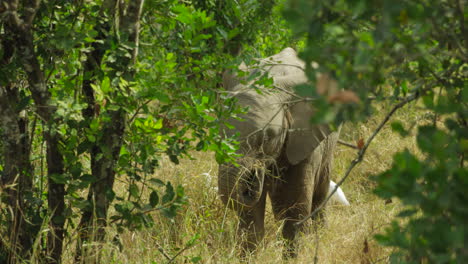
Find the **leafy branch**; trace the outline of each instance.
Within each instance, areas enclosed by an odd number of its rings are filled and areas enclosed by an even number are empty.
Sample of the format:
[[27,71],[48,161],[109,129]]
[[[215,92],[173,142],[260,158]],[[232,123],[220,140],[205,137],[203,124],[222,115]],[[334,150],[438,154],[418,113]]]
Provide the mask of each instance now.
[[315,216],[328,202],[338,189],[344,182],[348,177],[353,169],[357,165],[362,161],[367,150],[370,145],[374,139],[396,111],[404,106],[409,103],[419,98],[422,91],[418,91],[413,94],[407,97],[394,106],[380,123],[379,125],[373,133],[367,140],[363,147],[359,150],[355,159],[351,162],[346,171],[344,175],[337,183],[335,187],[326,198],[313,212],[296,223],[296,225],[300,225],[309,219]]

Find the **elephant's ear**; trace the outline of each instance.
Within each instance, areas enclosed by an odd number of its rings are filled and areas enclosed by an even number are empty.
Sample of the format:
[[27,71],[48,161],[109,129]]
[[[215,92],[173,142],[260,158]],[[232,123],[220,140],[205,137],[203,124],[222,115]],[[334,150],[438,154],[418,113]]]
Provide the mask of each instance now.
[[314,112],[310,104],[306,102],[300,102],[295,104],[289,108],[290,116],[290,127],[288,131],[288,136],[286,146],[286,155],[289,162],[293,165],[297,164],[308,157],[320,143],[323,140],[329,135],[332,131],[328,125],[313,125],[310,121]]

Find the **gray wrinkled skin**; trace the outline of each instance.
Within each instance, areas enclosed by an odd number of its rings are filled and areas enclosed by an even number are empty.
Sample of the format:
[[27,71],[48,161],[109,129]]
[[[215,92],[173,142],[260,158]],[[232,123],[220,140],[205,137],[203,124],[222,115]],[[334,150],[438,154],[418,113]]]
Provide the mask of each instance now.
[[233,118],[227,121],[236,127],[232,130],[225,128],[220,133],[230,136],[239,131],[241,143],[239,151],[244,157],[237,159],[238,167],[228,164],[220,165],[218,175],[219,194],[224,203],[237,211],[239,218],[239,228],[244,250],[252,251],[264,233],[264,219],[266,195],[270,195],[273,211],[276,219],[285,221],[282,234],[286,241],[285,257],[295,256],[294,240],[297,232],[304,227],[297,227],[294,223],[306,216],[325,199],[329,187],[332,156],[339,134],[330,130],[327,125],[312,125],[309,121],[314,112],[309,102],[300,101],[299,97],[295,96],[293,86],[307,82],[304,70],[304,64],[293,49],[287,48],[279,53],[268,58],[260,60],[256,66],[249,68],[242,64],[239,68],[251,74],[258,71],[267,72],[274,80],[274,89],[261,88],[262,94],[257,93],[249,84],[242,84],[236,75],[224,74],[223,79],[226,90],[236,97],[240,105],[249,107],[248,113],[243,116],[244,122]]

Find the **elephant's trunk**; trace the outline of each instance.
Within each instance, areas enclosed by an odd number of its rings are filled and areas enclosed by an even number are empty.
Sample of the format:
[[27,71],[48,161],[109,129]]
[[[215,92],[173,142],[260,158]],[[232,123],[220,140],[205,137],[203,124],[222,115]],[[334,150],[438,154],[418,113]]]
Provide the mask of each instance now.
[[256,204],[261,197],[264,183],[265,171],[264,166],[253,159],[244,157],[244,158],[238,160],[237,162],[239,166],[235,166],[231,164],[220,165],[218,179],[218,183],[219,193],[223,202],[235,208],[242,207],[251,207]]

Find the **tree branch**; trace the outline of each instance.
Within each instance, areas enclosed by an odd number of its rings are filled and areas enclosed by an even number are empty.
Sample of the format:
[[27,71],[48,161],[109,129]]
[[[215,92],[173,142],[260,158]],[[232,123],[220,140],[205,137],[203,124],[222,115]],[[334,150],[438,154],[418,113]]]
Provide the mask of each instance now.
[[44,75],[42,71],[34,49],[33,38],[31,30],[31,24],[37,11],[39,5],[39,1],[28,1],[28,5],[25,6],[25,15],[23,16],[26,22],[19,18],[17,13],[18,5],[18,1],[11,0],[7,3],[8,7],[6,12],[8,16],[7,23],[8,23],[9,33],[13,38],[21,61],[24,69],[27,75],[29,86],[39,114],[44,121],[50,121],[53,110],[49,107],[45,107],[50,96],[46,87]]
[[[102,134],[91,148],[91,170],[93,175],[98,179],[90,185],[87,199],[93,205],[91,210],[84,210],[79,226],[81,240],[77,245],[75,259],[76,264],[86,260],[88,253],[82,247],[84,242],[91,240],[98,242],[103,241],[105,236],[105,226],[108,225],[107,216],[109,207],[112,201],[108,194],[109,191],[113,191],[113,187],[115,179],[117,162],[126,127],[126,114],[124,110],[120,108],[117,110],[109,110],[105,112],[111,120],[104,123],[101,129]],[[127,13],[121,20],[122,26],[117,25],[114,18],[113,22],[107,21],[99,25],[101,36],[102,38],[106,37],[102,28],[114,28],[114,33],[118,39],[120,33],[124,33],[119,43],[129,43],[134,45],[134,48],[129,48],[128,52],[132,54],[131,58],[124,56],[118,56],[119,63],[110,74],[112,78],[120,76],[116,73],[129,73],[126,77],[133,78],[134,71],[131,68],[135,60],[139,31],[139,27],[141,11],[144,0],[139,0],[135,1],[130,1]],[[97,48],[92,57],[88,56],[85,70],[93,74],[100,69],[100,63],[92,63],[92,59],[99,59],[95,62],[101,61],[105,52],[104,46],[96,44]],[[94,93],[91,87],[91,83],[95,80],[89,79],[83,85],[83,90],[86,94],[88,107],[83,114],[91,118],[96,113],[93,109],[95,102]],[[119,8],[119,4],[124,2],[117,0],[109,0],[104,2],[104,6],[101,12],[108,12],[116,16],[116,12],[115,8]],[[91,231],[95,228],[96,235],[93,237]],[[109,153],[110,154],[102,157],[98,156]]]
[[[18,1],[10,0],[7,4],[7,21],[6,34],[12,37],[19,59],[26,74],[31,94],[35,104],[38,115],[50,126],[55,121],[53,115],[55,111],[56,107],[49,103],[51,95],[47,88],[44,72],[43,72],[37,55],[35,51],[34,38],[32,31],[32,25],[35,16],[39,8],[40,0],[29,0],[24,2],[22,20],[18,16]],[[63,228],[64,224],[63,212],[65,208],[64,196],[65,192],[65,185],[54,181],[53,176],[63,174],[64,170],[63,157],[59,149],[60,135],[50,129],[44,132],[44,137],[47,144],[48,188],[48,205],[51,216],[50,226],[52,227],[48,234],[47,245],[47,254],[49,258],[49,263],[60,263],[62,254],[64,230]]]
[[6,20],[12,25],[10,26],[19,27],[22,25],[22,22],[18,16],[17,12],[18,6],[18,0],[10,0],[4,3],[3,4],[3,10],[2,14],[6,15],[7,19]]
[[338,143],[345,146],[355,149],[357,149],[358,151],[359,147],[350,143],[340,140],[338,140]]
[[122,24],[122,30],[128,34],[128,41],[135,45],[132,51],[132,59],[131,64],[135,63],[138,52],[139,40],[139,36],[140,20],[143,7],[144,3],[144,0],[137,0],[133,1],[130,1],[128,7],[125,18],[123,17],[121,18]]
[[167,263],[168,264],[173,263],[178,256],[182,254],[182,253],[194,245],[188,244],[187,245],[173,256]]
[[169,261],[173,260],[172,259],[171,257],[166,254],[163,248],[159,245],[158,246],[158,251]]
[[31,27],[40,5],[41,0],[26,0],[24,6],[24,13],[22,17],[23,22],[25,27],[27,28],[31,28]]

